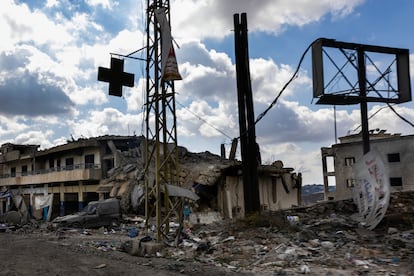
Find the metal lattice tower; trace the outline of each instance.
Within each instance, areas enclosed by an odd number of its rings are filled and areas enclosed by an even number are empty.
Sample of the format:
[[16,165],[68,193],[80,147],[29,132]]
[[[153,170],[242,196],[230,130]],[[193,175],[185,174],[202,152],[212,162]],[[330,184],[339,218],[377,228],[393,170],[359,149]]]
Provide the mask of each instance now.
[[157,241],[159,241],[168,234],[170,217],[175,210],[174,204],[170,201],[165,184],[178,185],[178,154],[176,120],[176,113],[174,81],[166,81],[161,78],[161,31],[155,15],[155,11],[163,7],[169,23],[170,21],[170,0],[147,0],[147,52],[146,75],[146,136],[147,140],[146,149],[145,191],[146,199],[146,227],[148,231],[149,222],[155,218],[156,234]]

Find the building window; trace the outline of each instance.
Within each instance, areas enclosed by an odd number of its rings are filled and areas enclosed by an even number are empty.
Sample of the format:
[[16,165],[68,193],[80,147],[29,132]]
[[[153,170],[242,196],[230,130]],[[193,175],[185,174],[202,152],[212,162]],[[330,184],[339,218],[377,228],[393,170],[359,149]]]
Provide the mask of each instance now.
[[11,170],[11,177],[16,177],[16,167],[12,167]]
[[94,166],[94,154],[89,154],[91,155],[85,155],[85,168],[93,168]]
[[22,168],[22,176],[26,176],[28,173],[28,166],[27,165],[23,165]]
[[65,161],[65,169],[68,170],[73,170],[74,160],[73,158],[66,158]]
[[390,185],[394,187],[401,187],[403,183],[402,182],[402,178],[400,177],[391,177],[390,180]]
[[345,166],[352,166],[355,162],[355,157],[346,157],[345,160]]
[[392,153],[387,155],[388,159],[388,162],[392,163],[396,162],[400,162],[400,157],[399,153]]
[[346,187],[349,188],[353,188],[355,185],[355,179],[347,179],[346,182]]

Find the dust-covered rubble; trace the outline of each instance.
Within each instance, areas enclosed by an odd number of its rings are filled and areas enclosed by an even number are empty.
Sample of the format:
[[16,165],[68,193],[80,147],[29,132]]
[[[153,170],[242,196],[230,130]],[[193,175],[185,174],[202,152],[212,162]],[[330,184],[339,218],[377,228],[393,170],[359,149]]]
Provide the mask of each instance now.
[[[111,229],[79,230],[70,229],[53,232],[43,224],[39,226],[27,226],[8,231],[18,234],[36,233],[72,246],[88,254],[131,254],[134,243],[137,248],[146,247],[138,256],[167,260],[173,270],[188,274],[188,264],[203,264],[213,267],[220,267],[232,273],[262,275],[296,275],[300,274],[317,275],[413,275],[414,233],[413,219],[414,209],[412,199],[414,192],[392,193],[388,212],[380,224],[373,231],[362,228],[354,217],[357,209],[352,201],[331,201],[317,204],[307,207],[299,207],[281,211],[252,215],[238,221],[220,220],[212,223],[187,225],[181,234],[179,240],[175,240],[179,224],[172,222],[170,226],[171,236],[161,245],[152,240],[152,234],[144,232],[144,220],[140,217],[130,217],[119,227]],[[155,245],[146,248],[151,242]]]
[[[357,221],[352,218],[352,214],[357,211],[351,201],[340,201],[314,205],[308,208],[299,208],[265,214],[261,216],[251,217],[239,222],[216,225],[210,225],[206,228],[193,229],[182,243],[179,251],[175,250],[171,251],[172,258],[188,258],[223,266],[239,272],[251,272],[255,274],[274,275],[293,275],[303,273],[310,273],[316,275],[348,275],[410,275],[413,266],[410,261],[413,255],[414,243],[413,229],[380,226],[375,232],[359,228]],[[295,215],[295,220],[288,221],[288,218]]]

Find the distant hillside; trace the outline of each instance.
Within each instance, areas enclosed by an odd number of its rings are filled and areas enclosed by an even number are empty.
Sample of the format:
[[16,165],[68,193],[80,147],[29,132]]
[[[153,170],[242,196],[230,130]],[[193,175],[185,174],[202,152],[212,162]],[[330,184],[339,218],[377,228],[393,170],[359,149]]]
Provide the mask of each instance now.
[[[324,185],[322,184],[314,184],[310,185],[306,185],[302,186],[302,195],[306,195],[318,193],[323,193],[324,191]],[[333,192],[337,189],[336,188],[335,186],[329,186],[329,191]]]
[[[309,205],[315,203],[319,201],[323,201],[324,199],[324,185],[320,184],[313,184],[311,185],[306,185],[302,186],[302,205]],[[329,186],[329,191],[335,191],[337,187],[333,186]]]

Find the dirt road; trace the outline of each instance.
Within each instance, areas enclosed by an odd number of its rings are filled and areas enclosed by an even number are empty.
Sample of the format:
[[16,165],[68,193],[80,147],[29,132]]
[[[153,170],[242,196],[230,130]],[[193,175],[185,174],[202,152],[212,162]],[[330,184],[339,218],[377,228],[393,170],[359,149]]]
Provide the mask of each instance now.
[[154,276],[173,275],[237,275],[234,273],[228,272],[214,266],[169,260],[162,258],[149,258],[135,257],[119,251],[101,252],[93,248],[84,248],[80,247],[78,241],[70,238],[60,239],[55,236],[47,234],[30,234],[8,233],[0,233],[0,256],[1,264],[0,275],[117,275],[150,275]]

